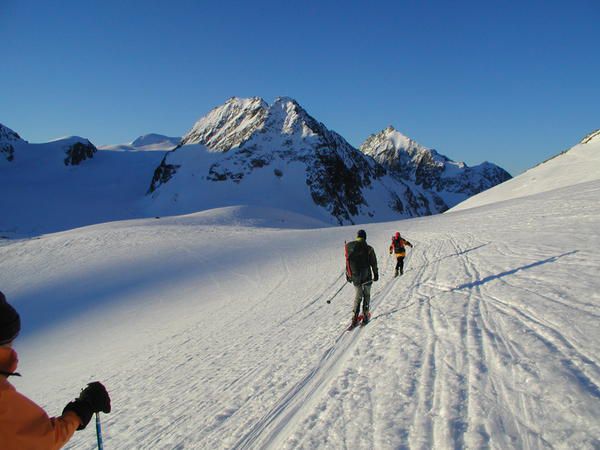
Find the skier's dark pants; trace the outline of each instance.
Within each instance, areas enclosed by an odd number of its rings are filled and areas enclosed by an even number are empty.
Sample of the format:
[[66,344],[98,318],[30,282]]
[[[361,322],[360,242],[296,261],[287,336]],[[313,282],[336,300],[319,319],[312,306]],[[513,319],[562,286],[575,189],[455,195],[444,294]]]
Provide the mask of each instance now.
[[395,269],[397,273],[398,271],[403,274],[404,260],[405,256],[397,256],[397,263]]
[[366,316],[369,311],[370,303],[370,292],[372,283],[368,283],[366,284],[358,285],[354,285],[355,289],[355,296],[354,307],[353,311],[356,318],[360,311],[361,301],[362,305],[363,314]]

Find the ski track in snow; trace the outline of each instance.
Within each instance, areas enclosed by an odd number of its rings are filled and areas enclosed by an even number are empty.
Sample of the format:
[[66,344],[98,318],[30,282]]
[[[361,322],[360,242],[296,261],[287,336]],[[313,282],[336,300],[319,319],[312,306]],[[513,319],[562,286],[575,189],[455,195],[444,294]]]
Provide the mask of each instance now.
[[[363,442],[365,448],[463,448],[551,448],[555,446],[545,438],[545,430],[531,426],[538,414],[548,414],[539,397],[520,390],[521,381],[527,384],[532,376],[538,384],[543,384],[544,377],[536,363],[527,357],[527,351],[513,337],[517,328],[554,358],[549,372],[553,372],[557,363],[571,384],[577,385],[592,398],[597,411],[599,369],[593,357],[580,350],[560,331],[560,327],[536,315],[526,304],[515,304],[488,291],[486,284],[492,281],[506,285],[503,271],[486,279],[472,256],[490,242],[477,242],[475,237],[467,234],[461,241],[449,235],[437,242],[420,243],[414,253],[403,278],[403,296],[387,311],[380,312],[381,306],[375,310],[372,328],[380,321],[410,309],[424,331],[424,337],[419,344],[419,349],[408,366],[405,396],[411,403],[400,401],[395,423],[388,429],[380,427],[380,436],[372,435],[364,439],[347,431],[353,443]],[[340,397],[356,395],[365,399],[357,415],[371,416],[361,423],[374,434],[378,431],[372,416],[376,413],[369,400],[374,387],[365,385],[365,392],[359,394],[351,385],[361,385],[360,375],[347,368],[339,383],[346,391]],[[452,257],[455,269],[470,281],[453,288],[436,284],[441,264]],[[333,444],[310,441],[297,432],[288,439],[287,448],[335,448]],[[452,294],[453,300],[461,304],[459,320],[453,322],[438,304],[447,301],[445,294]],[[544,258],[511,272],[554,262],[577,253],[573,251]],[[321,418],[314,413],[296,428],[303,430],[313,428]],[[321,396],[327,399],[316,408],[320,412],[328,410],[331,399],[322,391]],[[556,301],[526,288],[517,288],[526,291],[527,298],[535,295],[546,301]],[[499,367],[510,371],[508,378],[496,377],[494,373]],[[352,346],[339,347],[338,352],[353,352]],[[314,409],[309,401],[304,416],[309,416]],[[393,300],[387,291],[382,299],[388,303]],[[357,424],[345,423],[341,426],[347,430]],[[393,436],[385,437],[388,430],[393,430]],[[410,424],[398,429],[397,423]],[[335,417],[348,417],[341,412]],[[319,368],[328,372],[328,366]],[[494,414],[494,408],[502,411]],[[270,437],[267,443],[275,442]]]
[[[36,325],[30,304],[41,291],[51,296],[43,333],[23,336],[18,344],[24,378],[13,382],[28,395],[56,414],[85,383],[98,378],[106,383],[113,399],[114,412],[103,416],[106,448],[148,449],[245,448],[300,449],[493,449],[600,448],[600,343],[596,326],[600,317],[598,237],[600,183],[593,189],[548,193],[534,200],[518,200],[496,207],[415,220],[365,226],[379,259],[381,279],[372,286],[372,320],[366,327],[347,332],[353,296],[352,286],[344,281],[342,243],[358,228],[290,231],[155,224],[151,222],[107,225],[19,241],[0,241],[0,273],[3,289],[22,301],[26,326]],[[391,233],[399,228],[414,245],[406,258],[404,275],[392,279],[394,259],[386,253]],[[77,433],[67,449],[94,449],[93,429]],[[89,307],[58,320],[52,310],[87,301]],[[560,203],[561,215],[547,212]]]
[[[334,341],[331,347],[327,349],[316,366],[278,401],[271,410],[252,427],[244,437],[232,447],[236,449],[256,448],[256,446],[278,448],[280,444],[279,440],[281,436],[285,436],[286,427],[294,421],[295,416],[307,409],[321,392],[322,386],[326,384],[343,362],[347,355],[358,341],[360,328],[349,332],[343,328],[340,334]],[[395,279],[388,282],[383,290],[372,297],[371,304],[373,313],[378,303],[387,296],[393,287]],[[311,305],[324,298],[320,295]],[[339,278],[344,279],[343,272]]]

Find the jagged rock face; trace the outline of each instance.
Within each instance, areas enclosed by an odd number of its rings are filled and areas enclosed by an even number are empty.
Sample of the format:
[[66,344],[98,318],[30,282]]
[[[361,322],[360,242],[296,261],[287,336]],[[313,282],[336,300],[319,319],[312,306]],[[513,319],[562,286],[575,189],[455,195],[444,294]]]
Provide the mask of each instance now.
[[92,143],[87,140],[83,140],[69,145],[65,151],[66,155],[64,162],[65,165],[79,165],[82,161],[93,158],[94,154],[96,153],[97,149]]
[[256,130],[263,126],[265,117],[268,111],[268,105],[261,99],[256,97],[249,99],[230,98],[223,106],[215,108],[206,116],[200,119],[194,126],[182,139],[181,145],[201,143],[211,150],[225,152],[239,146],[250,138]]
[[[510,174],[503,169],[493,164],[487,162],[477,166],[469,167],[461,162],[455,162],[433,150],[422,146],[411,139],[403,135],[390,126],[381,132],[371,136],[361,145],[360,150],[364,153],[371,156],[388,170],[392,175],[401,180],[409,180],[425,189],[438,193],[446,192],[450,193],[465,194],[465,198],[494,186],[511,178]],[[454,205],[446,205],[446,209]]]
[[5,159],[10,162],[14,160],[14,147],[12,144],[0,142],[0,155],[4,155]]
[[13,144],[21,142],[25,142],[17,133],[1,124],[0,125],[0,156],[4,156],[9,162],[14,160],[15,148]]
[[[384,212],[388,220],[439,213],[470,196],[509,178],[506,172],[489,162],[470,169],[463,163],[456,163],[402,135],[391,127],[369,138],[359,151],[338,135],[313,118],[293,98],[278,98],[271,106],[259,98],[242,99],[232,98],[199,120],[183,138],[180,146],[165,155],[161,164],[155,171],[148,193],[156,200],[164,192],[169,192],[174,202],[200,204],[186,192],[187,183],[174,183],[179,187],[170,189],[174,177],[180,180],[189,179],[191,184],[210,182],[242,185],[249,179],[248,185],[257,185],[255,174],[260,173],[259,177],[286,180],[289,167],[302,170],[302,186],[289,187],[291,196],[297,197],[298,191],[308,188],[311,206],[318,205],[340,224],[367,220],[375,215],[373,204],[378,204],[377,213]],[[196,195],[206,197],[212,186],[204,185]],[[180,173],[188,173],[182,179]]]
[[[217,182],[229,181],[238,184],[257,169],[274,166],[273,175],[281,177],[286,175],[279,167],[296,162],[304,164],[307,185],[314,202],[328,211],[340,223],[353,223],[353,217],[364,213],[368,206],[363,195],[363,190],[371,185],[372,181],[383,175],[386,171],[371,159],[366,157],[337,134],[331,131],[313,118],[293,100],[288,98],[278,98],[271,107],[260,98],[244,99],[233,98],[221,107],[213,109],[207,116],[199,120],[192,129],[182,140],[182,144],[202,144],[211,151],[224,153],[223,157],[209,167],[206,179]],[[156,170],[149,191],[153,192],[175,175],[180,165],[176,163],[178,148],[165,156],[161,165]]]

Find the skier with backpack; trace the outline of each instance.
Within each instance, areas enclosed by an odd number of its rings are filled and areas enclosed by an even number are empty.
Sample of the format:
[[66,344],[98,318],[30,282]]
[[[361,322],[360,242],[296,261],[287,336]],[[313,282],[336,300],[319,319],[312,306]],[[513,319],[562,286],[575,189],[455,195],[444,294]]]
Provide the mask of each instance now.
[[348,282],[352,282],[355,288],[355,298],[354,302],[352,322],[349,329],[356,327],[359,323],[359,315],[362,302],[362,325],[366,325],[369,321],[370,317],[370,292],[373,281],[378,281],[379,277],[376,256],[373,247],[367,244],[366,239],[366,232],[362,229],[358,231],[356,240],[347,243],[345,247],[346,253],[346,277]]
[[18,360],[17,355],[12,347],[12,343],[19,333],[21,324],[19,314],[6,300],[5,296],[0,291],[0,449],[5,450],[42,449],[58,449],[63,447],[71,438],[76,430],[83,430],[91,419],[93,414],[101,411],[107,413],[111,410],[110,398],[104,386],[98,382],[89,383],[82,391],[79,397],[65,406],[60,416],[50,418],[42,408],[16,390],[8,380],[9,376],[21,376],[16,372]]
[[400,275],[402,275],[404,266],[404,259],[406,255],[406,251],[405,247],[408,246],[412,248],[413,246],[410,242],[401,237],[400,233],[396,232],[392,238],[392,242],[389,248],[389,252],[390,254],[394,253],[397,259],[394,275],[396,278],[400,272]]

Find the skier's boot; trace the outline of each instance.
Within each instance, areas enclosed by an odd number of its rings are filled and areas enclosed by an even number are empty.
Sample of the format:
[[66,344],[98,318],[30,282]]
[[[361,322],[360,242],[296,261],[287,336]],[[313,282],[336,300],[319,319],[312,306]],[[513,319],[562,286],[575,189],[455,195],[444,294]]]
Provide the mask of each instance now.
[[370,312],[366,311],[363,314],[362,324],[363,326],[369,323],[370,319]]
[[399,276],[398,275],[398,269],[395,269],[394,276],[395,277]]
[[352,321],[349,327],[349,329],[352,329],[358,326],[359,324],[359,318],[358,314],[354,314]]

